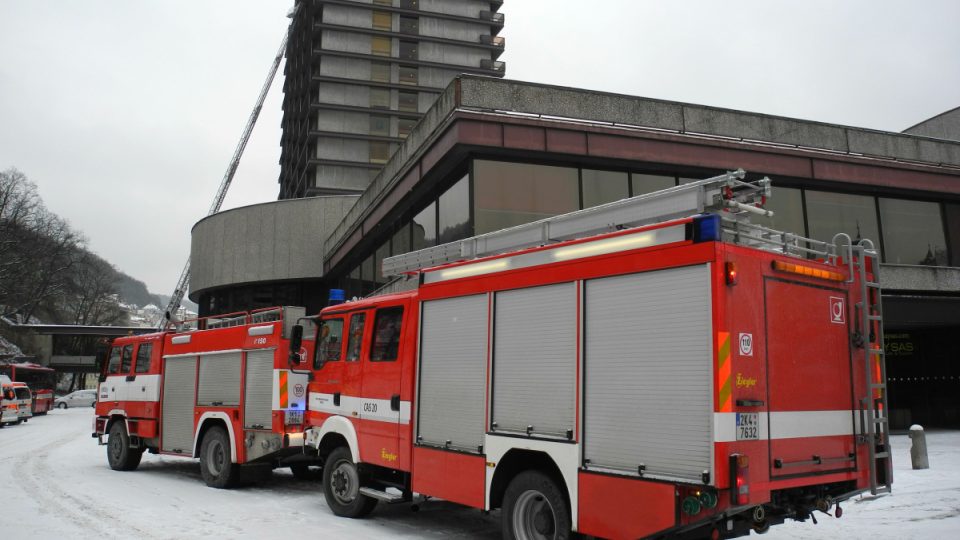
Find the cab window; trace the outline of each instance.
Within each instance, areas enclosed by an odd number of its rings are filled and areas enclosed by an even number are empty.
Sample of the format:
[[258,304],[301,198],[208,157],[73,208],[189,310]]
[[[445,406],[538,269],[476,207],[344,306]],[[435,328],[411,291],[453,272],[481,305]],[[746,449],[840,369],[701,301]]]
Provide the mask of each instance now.
[[124,347],[122,353],[122,359],[120,373],[128,373],[132,365],[133,353],[133,344]]
[[376,314],[372,348],[371,346],[370,360],[374,362],[384,362],[395,361],[397,358],[400,340],[400,334],[403,311],[402,306],[378,310]]
[[343,319],[331,319],[326,320],[321,323],[319,338],[315,351],[314,365],[314,369],[320,369],[324,363],[328,362],[339,361],[341,358],[343,343],[342,335],[343,331]]
[[139,346],[137,351],[135,369],[135,373],[145,373],[149,372],[151,363],[152,343],[144,343]]
[[349,339],[347,349],[347,355],[346,359],[348,362],[357,361],[360,359],[361,348],[365,321],[365,313],[356,313],[351,316],[349,330]]
[[113,347],[111,350],[109,359],[107,373],[118,373],[120,368],[121,360],[121,347]]

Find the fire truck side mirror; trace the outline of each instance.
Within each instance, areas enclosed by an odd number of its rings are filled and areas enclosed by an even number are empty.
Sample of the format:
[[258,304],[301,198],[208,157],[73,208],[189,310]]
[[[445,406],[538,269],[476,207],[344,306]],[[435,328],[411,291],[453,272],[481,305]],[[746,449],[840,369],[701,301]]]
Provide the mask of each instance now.
[[291,332],[289,352],[289,361],[291,365],[299,365],[302,360],[299,353],[302,345],[302,340],[304,328],[301,324],[297,324],[292,327]]

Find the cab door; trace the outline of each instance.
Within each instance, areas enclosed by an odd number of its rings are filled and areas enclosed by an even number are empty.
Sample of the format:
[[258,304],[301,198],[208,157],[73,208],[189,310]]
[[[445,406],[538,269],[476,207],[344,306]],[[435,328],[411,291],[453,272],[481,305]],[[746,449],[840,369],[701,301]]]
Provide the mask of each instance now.
[[340,395],[340,410],[343,415],[350,418],[359,435],[360,443],[360,461],[368,461],[367,456],[364,451],[361,416],[362,404],[362,360],[367,353],[367,347],[370,322],[370,310],[361,310],[350,313],[346,325],[347,331],[345,352]]
[[313,365],[314,375],[313,381],[310,385],[309,410],[312,419],[310,423],[319,426],[328,415],[342,414],[342,397],[345,360],[345,337],[348,333],[347,321],[348,317],[339,314],[323,320],[320,325],[314,353]]
[[369,335],[367,351],[363,360],[361,427],[361,445],[365,454],[364,461],[395,469],[409,470],[409,464],[401,459],[399,439],[402,418],[409,422],[409,406],[403,406],[400,397],[401,383],[402,325],[405,306],[401,304],[379,306],[372,314],[372,327]]

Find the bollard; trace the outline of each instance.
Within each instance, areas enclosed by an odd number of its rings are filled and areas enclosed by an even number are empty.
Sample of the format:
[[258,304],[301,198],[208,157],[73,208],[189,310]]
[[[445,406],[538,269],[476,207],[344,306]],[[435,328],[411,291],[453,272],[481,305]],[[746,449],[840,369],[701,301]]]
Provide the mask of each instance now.
[[922,426],[915,424],[910,427],[910,436],[912,443],[910,452],[913,469],[929,469],[929,464],[925,434]]

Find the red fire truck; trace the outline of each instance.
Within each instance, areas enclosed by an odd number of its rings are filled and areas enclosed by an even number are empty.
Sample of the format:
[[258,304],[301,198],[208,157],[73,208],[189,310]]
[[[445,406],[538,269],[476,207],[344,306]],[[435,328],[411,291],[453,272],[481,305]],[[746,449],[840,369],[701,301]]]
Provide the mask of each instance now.
[[303,325],[296,323],[304,314],[303,308],[284,307],[198,319],[158,333],[113,339],[100,379],[93,436],[106,445],[109,465],[116,470],[135,470],[144,452],[200,458],[202,476],[209,486],[221,488],[237,484],[244,469],[264,469],[289,464],[296,474],[305,471],[310,461],[301,452],[308,372],[290,370],[291,338],[297,343],[292,354],[312,354],[312,335],[300,344]]
[[56,382],[56,373],[54,369],[29,362],[20,362],[8,364],[0,364],[0,373],[9,376],[12,381],[25,382],[33,394],[32,411],[33,415],[44,415],[53,407],[54,389]]
[[410,501],[416,492],[487,511],[501,507],[504,538],[567,538],[572,531],[605,538],[743,536],[789,519],[806,520],[819,511],[841,517],[840,502],[865,491],[888,492],[892,481],[888,443],[877,257],[871,243],[839,235],[827,244],[752,224],[744,217],[763,213],[770,180],[745,182],[743,170],[738,172],[385,260],[384,274],[402,276],[392,286],[410,289],[334,305],[322,311],[311,369],[304,450],[323,462],[323,488],[328,505],[338,516],[361,517],[378,503]]

